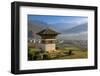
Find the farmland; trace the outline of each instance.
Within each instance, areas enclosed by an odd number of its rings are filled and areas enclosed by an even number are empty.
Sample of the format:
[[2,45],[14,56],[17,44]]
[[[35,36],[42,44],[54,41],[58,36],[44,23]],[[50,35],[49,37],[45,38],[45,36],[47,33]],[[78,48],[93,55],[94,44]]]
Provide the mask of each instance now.
[[51,50],[48,52],[46,52],[40,51],[40,49],[33,47],[28,48],[28,60],[45,60],[60,59],[79,59],[88,58],[87,44],[86,46],[87,42],[85,41],[66,41],[62,43],[56,43],[56,50]]

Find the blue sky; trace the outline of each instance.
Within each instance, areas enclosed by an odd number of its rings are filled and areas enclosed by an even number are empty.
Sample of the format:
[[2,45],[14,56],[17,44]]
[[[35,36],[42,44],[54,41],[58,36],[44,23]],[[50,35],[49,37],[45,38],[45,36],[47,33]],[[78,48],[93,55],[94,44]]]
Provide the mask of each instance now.
[[75,23],[79,24],[83,23],[88,22],[88,18],[87,17],[77,16],[54,16],[40,15],[28,15],[28,20],[30,21],[34,21],[35,20],[45,22],[49,24],[63,23]]

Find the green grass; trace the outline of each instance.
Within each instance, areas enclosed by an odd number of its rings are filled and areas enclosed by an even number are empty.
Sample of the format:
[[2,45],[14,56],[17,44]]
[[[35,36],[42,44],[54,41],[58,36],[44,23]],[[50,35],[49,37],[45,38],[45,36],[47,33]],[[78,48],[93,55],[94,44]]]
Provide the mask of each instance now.
[[63,48],[65,49],[60,51],[69,52],[69,50],[72,50],[72,55],[67,55],[62,57],[58,57],[58,59],[78,59],[82,58],[80,59],[84,58],[88,58],[88,51],[87,50],[83,51],[82,49],[75,47],[65,47],[67,48]]
[[76,59],[87,58],[88,56],[88,55],[87,51],[73,51],[72,53],[74,54],[70,55],[57,58],[59,59]]
[[76,47],[67,47],[65,48],[64,49],[64,50],[68,50],[79,51],[80,49]]
[[[65,47],[63,50],[59,49],[55,51],[57,52],[45,53],[47,52],[43,53],[42,53],[36,50],[38,49],[34,48],[29,48],[28,50],[28,55],[29,53],[28,57],[29,55],[29,60],[34,60],[34,58],[36,58],[35,61],[36,60],[47,60],[60,59],[79,59],[88,58],[88,51],[87,50],[83,51],[82,49],[75,47]],[[71,50],[72,52],[72,54],[70,55],[67,54],[63,55],[64,52],[67,53]],[[42,58],[42,59],[41,58],[41,55],[44,55],[45,54],[47,58],[45,59]],[[35,57],[36,56],[37,56],[37,58]],[[58,53],[59,53],[59,54],[58,55]]]

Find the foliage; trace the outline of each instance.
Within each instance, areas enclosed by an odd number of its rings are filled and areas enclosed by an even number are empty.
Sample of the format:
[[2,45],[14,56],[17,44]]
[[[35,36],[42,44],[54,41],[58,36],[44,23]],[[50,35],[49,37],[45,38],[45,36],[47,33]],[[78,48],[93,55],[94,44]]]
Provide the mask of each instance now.
[[62,50],[59,49],[59,48],[56,50],[51,50],[48,52],[43,52],[43,49],[42,52],[37,49],[33,48],[28,48],[28,60],[45,60],[58,59],[70,59],[83,58],[87,58],[88,53],[87,53],[86,49],[85,51],[83,51],[80,49],[76,47],[66,47]]

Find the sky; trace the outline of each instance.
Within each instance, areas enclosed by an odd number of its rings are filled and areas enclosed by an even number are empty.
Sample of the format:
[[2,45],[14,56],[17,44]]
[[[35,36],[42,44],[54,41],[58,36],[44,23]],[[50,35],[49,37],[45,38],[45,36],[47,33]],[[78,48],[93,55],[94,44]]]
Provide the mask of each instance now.
[[28,20],[31,21],[41,21],[46,23],[49,24],[63,23],[75,23],[79,24],[84,23],[88,21],[88,18],[87,17],[77,16],[53,16],[47,15],[49,16],[45,15],[28,15]]
[[[85,32],[87,32],[87,30],[85,30],[84,29],[88,28],[87,27],[88,21],[88,17],[83,16],[85,17],[81,16],[57,16],[43,15],[28,15],[28,22],[32,22],[32,20],[34,24],[34,22],[38,23],[37,22],[39,23],[44,22],[42,24],[44,25],[38,24],[38,26],[53,28],[52,29],[54,30],[61,33],[59,36],[61,36],[63,38],[69,38],[67,37],[71,38],[69,37],[74,38],[75,36],[77,40],[78,37],[78,39],[82,37],[83,38],[85,39],[86,37],[87,39],[86,35],[87,37],[87,33],[85,33],[85,35],[82,33]],[[77,33],[73,32],[73,30],[78,32]],[[70,30],[68,29],[70,29],[73,28],[75,29]],[[69,33],[68,33],[67,29],[68,30],[69,30]],[[78,28],[75,28],[76,26]],[[81,30],[84,30],[84,31],[83,31]],[[67,32],[67,36],[66,34]],[[47,24],[44,24],[45,23]],[[81,35],[80,33],[81,32]]]

